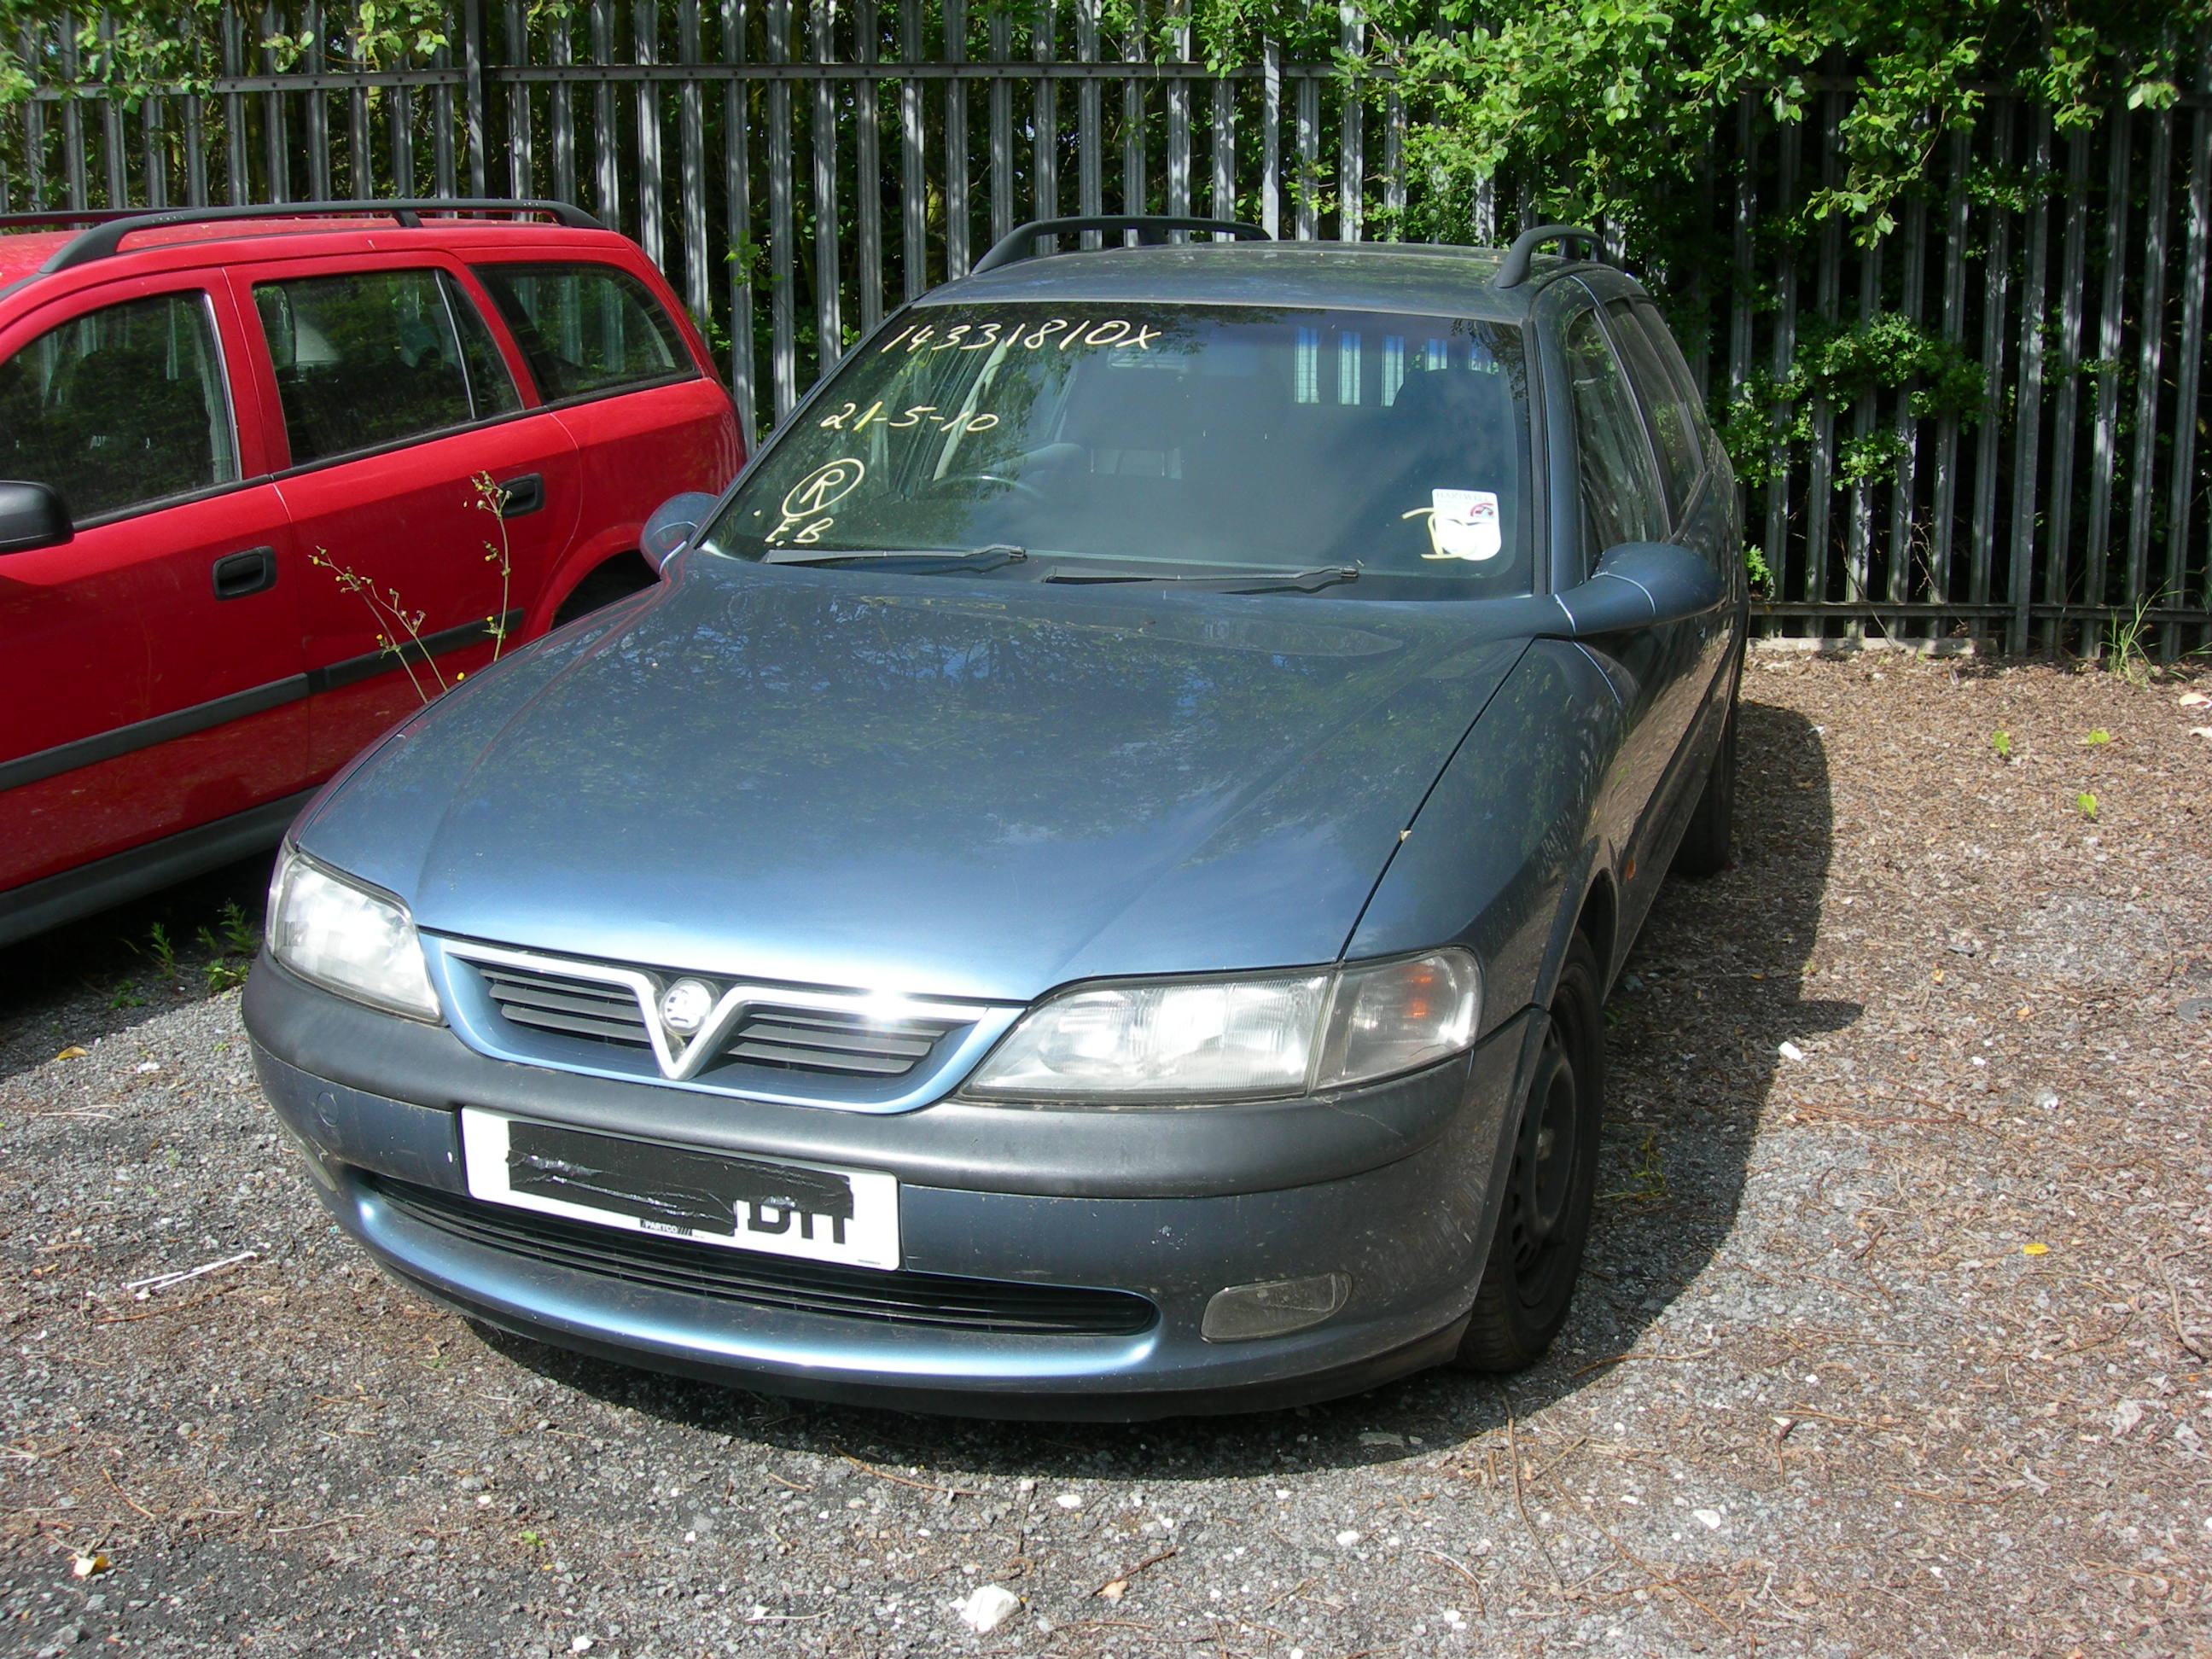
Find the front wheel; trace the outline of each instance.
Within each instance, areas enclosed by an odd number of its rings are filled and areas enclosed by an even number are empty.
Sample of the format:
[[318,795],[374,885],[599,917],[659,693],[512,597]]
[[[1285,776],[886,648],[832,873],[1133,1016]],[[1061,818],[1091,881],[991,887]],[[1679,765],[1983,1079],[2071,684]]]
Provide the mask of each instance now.
[[1578,934],[1571,945],[1551,1004],[1544,1042],[1516,1129],[1510,1168],[1497,1227],[1468,1328],[1454,1362],[1463,1369],[1510,1373],[1540,1359],[1565,1321],[1588,1232],[1594,1203],[1604,1082],[1603,1036],[1599,966],[1589,942]]

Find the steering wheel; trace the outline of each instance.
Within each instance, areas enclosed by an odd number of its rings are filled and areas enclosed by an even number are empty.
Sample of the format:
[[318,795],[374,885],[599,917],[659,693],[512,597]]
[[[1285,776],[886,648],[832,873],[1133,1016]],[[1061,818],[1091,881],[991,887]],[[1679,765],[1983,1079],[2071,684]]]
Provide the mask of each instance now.
[[1036,501],[1045,500],[1043,493],[1033,485],[1020,479],[981,471],[947,475],[932,482],[932,490],[939,490],[957,483],[977,483],[1000,485]]

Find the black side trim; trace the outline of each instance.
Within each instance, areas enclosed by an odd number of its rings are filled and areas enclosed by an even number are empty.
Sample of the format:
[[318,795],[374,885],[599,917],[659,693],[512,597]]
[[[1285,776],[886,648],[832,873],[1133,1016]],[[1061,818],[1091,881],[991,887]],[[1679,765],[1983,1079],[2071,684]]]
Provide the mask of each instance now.
[[295,675],[0,763],[0,793],[64,772],[111,759],[301,699],[311,690],[309,675]]
[[289,824],[316,792],[311,789],[16,888],[0,893],[0,947],[216,867],[280,841]]
[[[418,663],[495,637],[491,621],[471,622],[424,636],[419,641],[348,659],[310,671],[302,678],[308,691],[317,693],[334,690],[399,669],[404,664]],[[525,613],[519,608],[507,611],[498,624],[509,633],[520,625]]]
[[[295,701],[313,694],[339,688],[481,642],[495,635],[489,620],[468,623],[430,635],[399,648],[375,652],[33,753],[0,764],[0,793],[169,741]],[[506,612],[500,624],[510,633],[521,624],[525,612],[519,608]]]
[[647,379],[626,381],[556,399],[547,399],[540,404],[538,412],[567,410],[617,397],[713,378],[699,371],[696,367],[688,371],[670,373]]

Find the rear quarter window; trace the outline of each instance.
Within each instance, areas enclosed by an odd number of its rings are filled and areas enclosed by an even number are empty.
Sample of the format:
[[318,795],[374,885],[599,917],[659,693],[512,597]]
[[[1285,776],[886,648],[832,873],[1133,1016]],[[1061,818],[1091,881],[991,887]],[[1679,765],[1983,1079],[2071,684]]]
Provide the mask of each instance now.
[[643,283],[628,273],[597,264],[496,264],[473,267],[520,346],[543,397],[550,403],[696,373],[674,322]]

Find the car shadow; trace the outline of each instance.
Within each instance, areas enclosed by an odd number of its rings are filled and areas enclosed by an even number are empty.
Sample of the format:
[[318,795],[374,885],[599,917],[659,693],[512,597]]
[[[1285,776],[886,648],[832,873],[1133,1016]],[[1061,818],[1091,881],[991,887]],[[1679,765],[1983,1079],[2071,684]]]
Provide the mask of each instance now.
[[993,1474],[1181,1480],[1281,1474],[1426,1455],[1464,1444],[1589,1386],[1642,1342],[1674,1299],[1711,1265],[1735,1227],[1753,1142],[1784,1043],[1843,1028],[1860,1016],[1858,1004],[1806,999],[1802,987],[1826,889],[1833,835],[1829,773],[1820,732],[1798,713],[1746,700],[1741,709],[1736,862],[1717,878],[1665,886],[1608,1004],[1608,1122],[1595,1229],[1569,1325],[1544,1362],[1508,1379],[1435,1370],[1358,1396],[1294,1410],[1121,1425],[971,1421],[792,1401],[667,1377],[482,1330],[486,1341],[527,1369],[603,1401],[675,1424],[783,1449]]
[[51,1060],[64,1045],[85,1046],[129,1030],[178,1007],[218,994],[241,976],[260,934],[273,854],[265,851],[0,949],[0,1082]]

